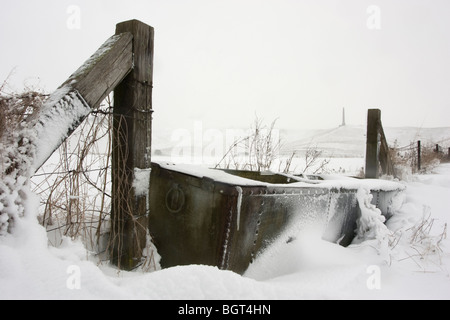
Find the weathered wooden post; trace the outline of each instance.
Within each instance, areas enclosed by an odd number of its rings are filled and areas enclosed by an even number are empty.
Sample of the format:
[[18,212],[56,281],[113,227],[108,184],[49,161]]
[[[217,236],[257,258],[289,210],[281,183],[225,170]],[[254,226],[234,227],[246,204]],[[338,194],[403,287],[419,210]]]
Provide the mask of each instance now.
[[382,173],[395,176],[394,164],[393,164],[390,151],[381,121],[381,111],[378,109],[369,109],[368,113],[367,132],[366,155],[366,178],[371,178],[378,179],[380,175],[380,166]]
[[133,55],[134,59],[132,72],[114,89],[113,149],[112,154],[112,192],[113,196],[111,217],[112,225],[111,261],[120,268],[126,270],[132,270],[141,263],[143,252],[146,246],[146,238],[148,230],[149,194],[151,159],[152,86],[153,82],[153,55],[154,31],[152,27],[136,20],[119,23],[116,27],[116,34],[129,33],[133,34]]
[[379,176],[379,164],[380,142],[380,135],[378,130],[381,119],[381,111],[378,109],[369,109],[368,113],[367,128],[366,156],[365,177],[370,178],[377,179]]
[[421,169],[421,142],[420,139],[417,143],[418,163],[417,161],[418,165],[418,171],[422,170]]

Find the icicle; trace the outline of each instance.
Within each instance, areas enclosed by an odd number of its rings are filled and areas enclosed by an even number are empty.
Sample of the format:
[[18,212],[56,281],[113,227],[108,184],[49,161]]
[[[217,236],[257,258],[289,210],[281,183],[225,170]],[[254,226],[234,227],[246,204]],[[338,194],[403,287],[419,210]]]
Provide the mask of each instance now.
[[237,206],[236,210],[237,214],[237,231],[239,231],[240,227],[240,218],[242,202],[243,191],[241,187],[237,186],[235,187],[238,193]]

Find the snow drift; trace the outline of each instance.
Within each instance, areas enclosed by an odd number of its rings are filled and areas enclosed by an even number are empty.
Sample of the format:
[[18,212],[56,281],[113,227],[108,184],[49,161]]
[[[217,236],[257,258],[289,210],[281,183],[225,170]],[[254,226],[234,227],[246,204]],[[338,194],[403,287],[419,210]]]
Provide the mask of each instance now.
[[[129,272],[119,272],[107,264],[101,263],[85,249],[81,243],[65,239],[62,246],[58,248],[48,247],[45,230],[36,221],[37,198],[30,196],[27,201],[24,218],[18,220],[13,233],[0,237],[0,299],[373,299],[450,299],[450,275],[448,269],[450,258],[446,228],[448,221],[448,199],[450,195],[450,165],[441,165],[434,174],[413,176],[408,184],[405,202],[395,215],[384,224],[374,208],[363,202],[363,211],[367,210],[367,216],[361,220],[361,236],[347,248],[323,241],[312,233],[299,235],[294,241],[287,241],[282,237],[254,261],[244,276],[206,266],[183,266],[147,273],[141,271]],[[380,241],[386,245],[384,253],[380,248]],[[367,194],[362,191],[359,196],[367,200]]]

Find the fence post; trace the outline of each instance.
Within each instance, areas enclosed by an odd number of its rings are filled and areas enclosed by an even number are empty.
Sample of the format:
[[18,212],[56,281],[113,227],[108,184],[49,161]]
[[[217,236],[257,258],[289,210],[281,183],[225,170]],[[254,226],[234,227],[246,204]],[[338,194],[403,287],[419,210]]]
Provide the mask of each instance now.
[[112,229],[110,253],[112,263],[125,270],[132,270],[141,263],[148,230],[150,167],[151,169],[151,139],[153,66],[153,54],[154,32],[153,28],[137,20],[132,20],[120,23],[116,27],[116,34],[130,32],[133,36],[133,69],[130,73],[116,88],[114,92],[114,107],[113,130],[112,167],[112,209],[111,213]]
[[418,159],[418,171],[422,170],[421,169],[421,143],[420,139],[417,143],[417,147]]
[[368,113],[367,128],[366,156],[365,178],[377,179],[379,176],[379,167],[380,139],[379,130],[378,130],[381,119],[381,110],[377,109],[369,109]]

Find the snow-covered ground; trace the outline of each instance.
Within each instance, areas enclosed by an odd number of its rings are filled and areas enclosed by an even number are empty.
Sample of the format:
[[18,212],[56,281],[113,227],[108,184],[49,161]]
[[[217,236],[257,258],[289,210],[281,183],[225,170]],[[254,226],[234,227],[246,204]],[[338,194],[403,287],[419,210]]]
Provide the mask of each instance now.
[[387,228],[377,230],[377,239],[367,240],[361,239],[346,248],[321,240],[314,232],[299,235],[294,242],[277,241],[252,264],[244,276],[206,266],[183,266],[146,273],[141,271],[129,272],[119,272],[109,265],[100,263],[88,253],[80,242],[72,242],[67,238],[59,248],[49,247],[46,233],[36,220],[38,201],[31,195],[27,203],[26,216],[18,222],[14,233],[0,238],[0,299],[323,299],[450,299],[450,244],[446,234],[446,225],[450,220],[450,164],[441,164],[432,174],[411,176],[407,183],[406,199],[400,210],[386,224]]

